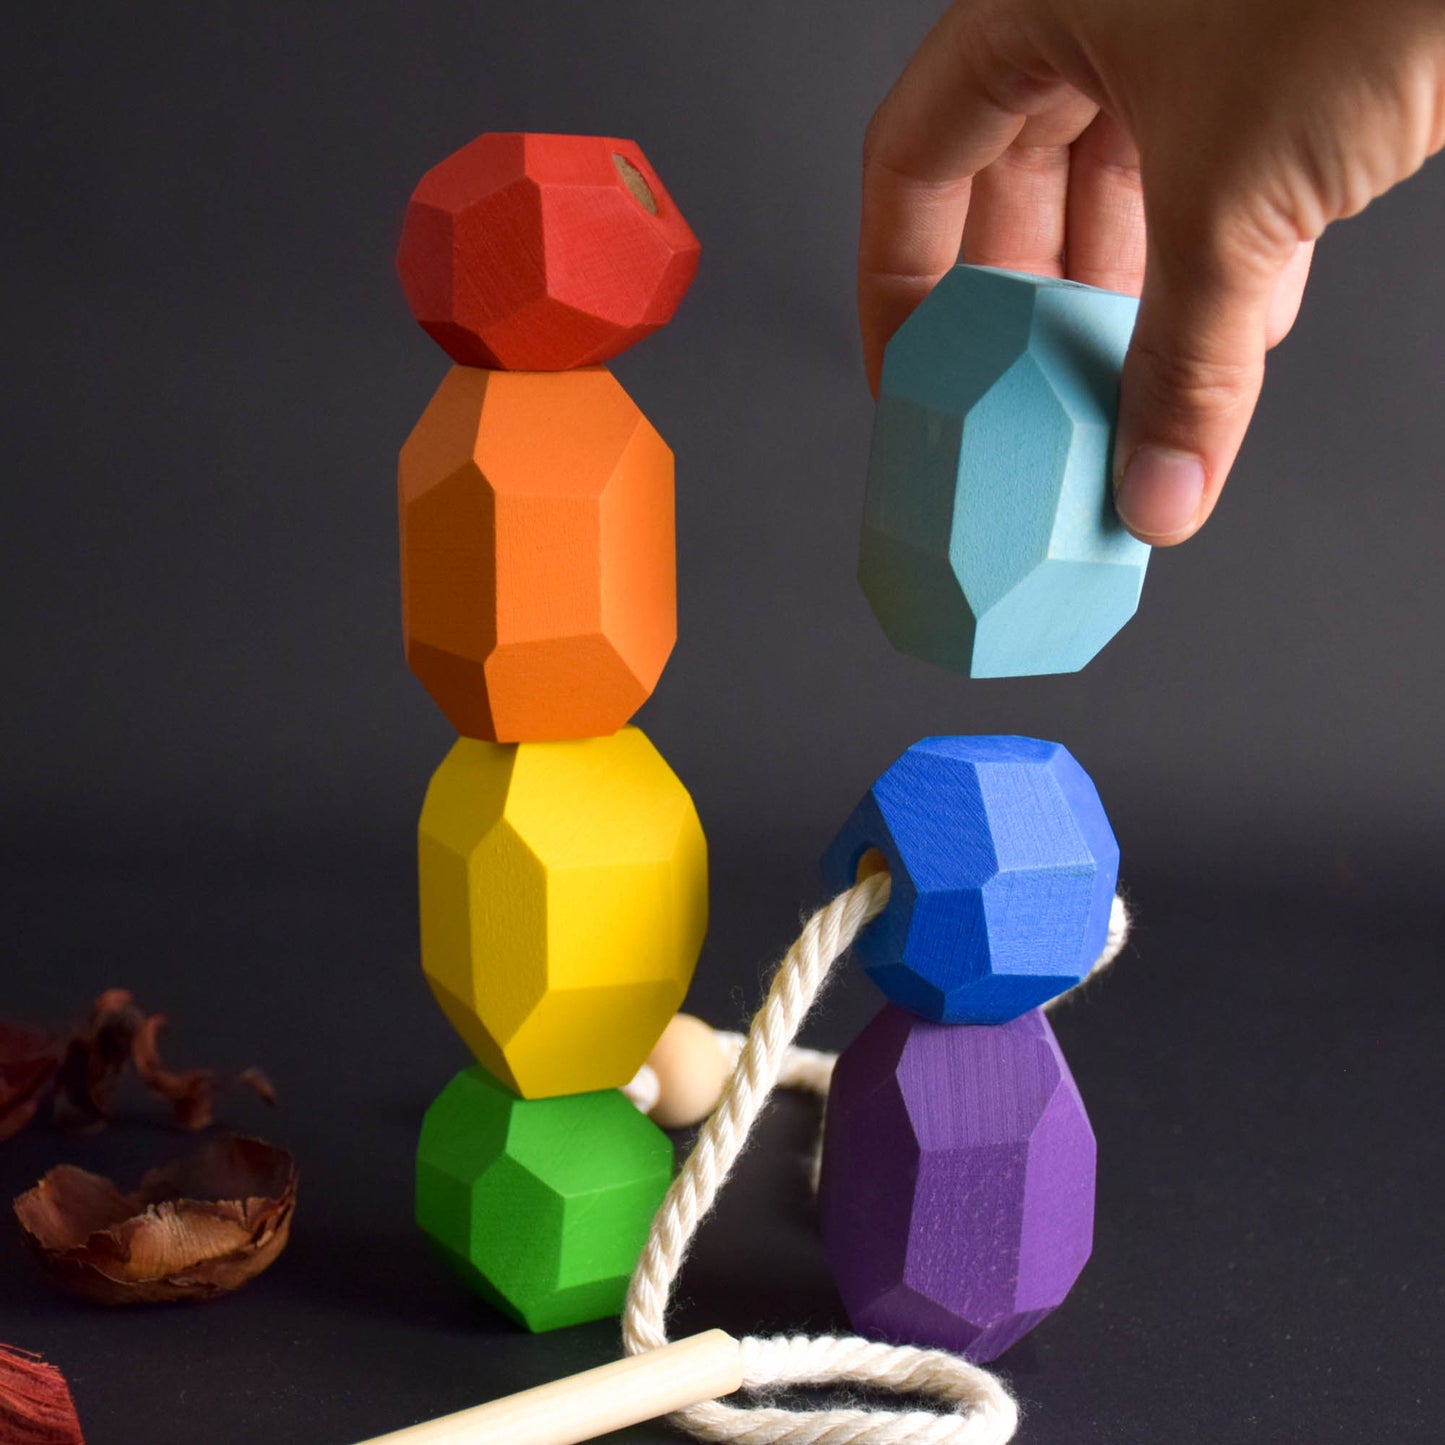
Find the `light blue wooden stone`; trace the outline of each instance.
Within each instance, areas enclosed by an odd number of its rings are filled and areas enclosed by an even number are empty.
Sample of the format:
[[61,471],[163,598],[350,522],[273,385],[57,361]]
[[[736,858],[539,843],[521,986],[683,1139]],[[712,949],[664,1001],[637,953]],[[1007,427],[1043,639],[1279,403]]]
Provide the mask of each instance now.
[[949,272],[892,339],[885,355],[865,502],[859,581],[892,644],[907,653],[981,678],[1075,672],[1094,657],[1136,611],[1150,549],[1125,531],[1114,510],[1110,477],[1120,372],[1137,311],[1136,299],[1066,281],[962,265]]

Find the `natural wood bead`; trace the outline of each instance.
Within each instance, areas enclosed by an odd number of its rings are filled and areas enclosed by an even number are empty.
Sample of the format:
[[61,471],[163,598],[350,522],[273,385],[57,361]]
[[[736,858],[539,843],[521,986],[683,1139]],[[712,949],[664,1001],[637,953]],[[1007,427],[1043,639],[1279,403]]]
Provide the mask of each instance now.
[[494,133],[480,136],[426,173],[408,204],[397,260],[399,278],[416,319],[455,361],[466,365],[524,371],[553,371],[593,365],[611,358],[668,322],[695,274],[700,250],[697,240],[638,145],[628,140],[593,136]]
[[617,381],[602,367],[560,374],[517,374],[456,367],[447,375],[401,451],[399,474],[403,624],[408,664],[461,735],[508,742],[588,737],[616,732],[651,694],[676,639],[676,579],[672,453]]
[[532,1101],[518,1099],[479,1067],[458,1074],[427,1111],[418,1146],[416,1173],[417,1221],[452,1265],[483,1297],[532,1331],[548,1330],[618,1314],[653,1215],[671,1180],[674,1153],[665,1135],[614,1091]]
[[716,1106],[730,1072],[729,1062],[712,1028],[700,1019],[685,1013],[678,1013],[668,1024],[647,1061],[657,1077],[660,1091],[658,1101],[649,1116],[664,1128],[690,1128],[705,1119]]
[[1070,672],[1083,668],[1136,611],[1150,548],[1125,531],[1114,509],[1110,476],[1121,367],[1139,305],[1134,298],[1051,278],[960,265],[949,272],[897,332],[887,349],[880,385],[864,512],[859,580],[885,632],[896,648],[979,678]]
[[514,1091],[529,1099],[623,1087],[633,1078],[687,992],[707,925],[707,847],[692,801],[680,781],[640,731],[629,727],[613,735],[579,741],[506,745],[459,739],[431,779],[418,829],[422,965],[441,1009],[483,1065]]

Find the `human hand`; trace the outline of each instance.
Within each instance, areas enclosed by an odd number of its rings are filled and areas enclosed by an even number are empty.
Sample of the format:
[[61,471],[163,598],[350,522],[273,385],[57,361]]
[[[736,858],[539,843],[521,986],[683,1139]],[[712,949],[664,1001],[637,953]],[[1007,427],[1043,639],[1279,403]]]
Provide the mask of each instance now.
[[869,381],[876,390],[886,340],[957,260],[1068,278],[1142,296],[1137,326],[1124,369],[1115,463],[1116,503],[1126,527],[1147,542],[1168,546],[1191,537],[1211,513],[1258,401],[1266,352],[1287,334],[1298,311],[1315,240],[1331,221],[1353,215],[1445,146],[1445,0],[956,0],[923,44],[875,115],[865,143],[858,305]]

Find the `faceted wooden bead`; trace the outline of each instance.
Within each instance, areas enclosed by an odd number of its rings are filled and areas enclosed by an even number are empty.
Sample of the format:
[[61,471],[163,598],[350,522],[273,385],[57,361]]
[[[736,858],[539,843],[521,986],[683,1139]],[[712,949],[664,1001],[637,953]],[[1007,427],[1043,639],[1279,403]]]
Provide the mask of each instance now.
[[980,678],[1070,672],[1081,669],[1136,611],[1150,549],[1125,531],[1114,509],[1110,476],[1120,372],[1138,308],[1134,298],[1055,279],[960,265],[949,272],[894,336],[885,354],[868,476],[859,580],[888,638],[902,651]]
[[871,979],[891,1000],[930,1020],[951,1023],[999,1023],[1018,1017],[1081,982],[1104,947],[1120,862],[1117,844],[1091,779],[1061,744],[1004,736],[928,738],[910,747],[873,785],[823,856],[823,877],[835,891],[850,886],[868,861],[880,854],[892,873],[889,905],[861,934],[853,949]]
[[424,973],[441,1008],[481,1063],[515,1092],[529,1099],[621,1087],[635,1075],[686,995],[707,925],[707,855],[702,830],[687,790],[640,731],[628,727],[613,736],[578,741],[501,745],[466,739],[458,740],[431,780],[419,825],[421,948]]
[[480,1295],[532,1331],[543,1331],[619,1314],[653,1215],[672,1180],[673,1150],[665,1135],[615,1091],[533,1101],[519,1100],[478,1066],[457,1075],[426,1112],[418,1147],[416,1170],[416,1219],[449,1262]]
[[632,141],[603,137],[536,134],[483,134],[425,174],[408,205],[396,262],[402,286],[417,321],[454,360],[465,365],[527,371],[553,371],[593,365],[615,356],[669,321],[695,273],[701,248],[640,148]]
[[853,1328],[866,1337],[954,1351],[980,1363],[996,1358],[1053,1311],[1067,1297],[1092,1249],[1096,1145],[1082,1102],[1047,1020],[1038,1011],[1001,1026],[946,1026],[927,1023],[890,1004],[839,1058],[828,1099],[818,1203],[823,1246]]
[[557,374],[515,374],[456,367],[448,373],[402,450],[399,471],[403,619],[408,664],[461,735],[507,741],[586,737],[614,732],[630,718],[655,686],[677,637],[672,453],[620,385],[604,368]]

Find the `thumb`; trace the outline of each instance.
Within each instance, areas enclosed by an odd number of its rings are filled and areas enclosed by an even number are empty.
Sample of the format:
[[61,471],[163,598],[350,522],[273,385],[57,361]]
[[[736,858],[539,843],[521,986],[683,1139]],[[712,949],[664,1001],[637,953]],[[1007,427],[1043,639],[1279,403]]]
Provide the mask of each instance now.
[[1152,544],[1171,545],[1193,536],[1212,511],[1252,416],[1262,384],[1272,300],[1283,265],[1276,248],[1251,239],[1245,226],[1211,218],[1201,222],[1197,213],[1175,225],[1150,223],[1145,275],[1137,324],[1123,370],[1114,470],[1116,507],[1126,528]]

